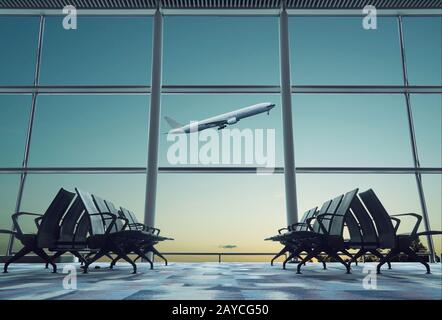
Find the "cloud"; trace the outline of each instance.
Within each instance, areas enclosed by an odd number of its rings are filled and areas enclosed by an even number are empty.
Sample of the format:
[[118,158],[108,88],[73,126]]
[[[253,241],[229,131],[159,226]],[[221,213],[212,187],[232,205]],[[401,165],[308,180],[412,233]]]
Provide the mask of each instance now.
[[227,245],[221,245],[218,247],[225,249],[231,249],[239,247],[236,245],[229,244]]

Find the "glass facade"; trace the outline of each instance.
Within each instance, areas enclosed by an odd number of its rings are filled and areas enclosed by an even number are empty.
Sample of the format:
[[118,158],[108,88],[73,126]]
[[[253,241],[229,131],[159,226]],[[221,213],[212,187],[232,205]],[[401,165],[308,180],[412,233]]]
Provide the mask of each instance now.
[[[153,20],[151,16],[86,16],[78,18],[78,30],[64,30],[61,16],[36,17],[0,16],[0,179],[0,229],[8,229],[12,226],[11,215],[18,204],[21,211],[43,212],[59,188],[83,188],[133,210],[141,221],[144,216],[150,111],[153,35]],[[292,92],[292,114],[299,213],[303,212],[330,198],[354,188],[375,190],[391,214],[410,212],[424,214],[422,203],[426,204],[431,230],[441,230],[442,141],[441,16],[378,17],[377,30],[364,30],[359,16],[290,16],[289,27]],[[200,16],[164,15],[163,22],[162,78],[158,154],[158,173],[156,225],[177,240],[161,244],[161,252],[277,252],[279,245],[262,240],[286,224],[285,193],[282,171],[266,177],[242,173],[223,173],[223,167],[247,168],[261,166],[256,161],[227,164],[173,164],[167,157],[169,143],[165,134],[170,128],[165,116],[184,124],[262,102],[270,102],[276,105],[270,113],[255,116],[234,125],[238,129],[273,129],[275,133],[275,167],[284,169],[283,126],[280,80],[279,21],[278,16]],[[0,256],[6,253],[9,236],[0,235]],[[441,237],[434,237],[435,252],[440,255],[442,248]],[[419,197],[417,176],[421,178],[424,198]],[[21,92],[9,92],[7,86],[18,86]],[[215,167],[212,173],[197,171],[205,167]],[[187,166],[185,173],[170,172]],[[410,224],[405,222],[400,226],[406,231]],[[36,90],[34,85],[44,88],[43,92]],[[309,86],[309,92],[299,90]],[[208,261],[214,257],[198,258]],[[414,141],[417,153],[413,155]]]

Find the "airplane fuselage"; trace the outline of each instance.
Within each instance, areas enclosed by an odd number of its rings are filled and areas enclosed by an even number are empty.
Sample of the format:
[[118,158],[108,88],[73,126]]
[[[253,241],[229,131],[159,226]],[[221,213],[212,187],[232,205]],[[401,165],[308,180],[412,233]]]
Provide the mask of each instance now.
[[187,133],[199,131],[211,128],[218,127],[218,129],[222,129],[229,125],[235,124],[242,119],[262,113],[266,112],[269,113],[272,108],[274,108],[275,104],[267,102],[269,103],[261,103],[250,106],[226,113],[199,121],[196,121],[187,125],[171,130],[170,133]]

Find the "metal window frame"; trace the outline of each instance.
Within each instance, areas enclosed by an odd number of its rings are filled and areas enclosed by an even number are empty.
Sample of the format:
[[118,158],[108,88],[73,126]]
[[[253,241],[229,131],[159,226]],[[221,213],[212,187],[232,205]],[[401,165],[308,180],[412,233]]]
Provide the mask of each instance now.
[[[0,9],[0,16],[38,16],[40,20],[35,71],[34,86],[0,86],[0,94],[32,94],[32,102],[22,167],[18,168],[0,168],[0,174],[20,174],[20,182],[15,209],[19,212],[27,174],[146,174],[149,167],[28,167],[28,161],[37,95],[42,94],[52,95],[99,94],[151,94],[159,91],[159,98],[163,94],[245,94],[249,93],[262,94],[283,94],[282,85],[240,86],[229,85],[215,86],[158,85],[120,86],[39,86],[39,79],[45,16],[62,15],[61,10]],[[311,85],[290,85],[290,94],[308,93],[325,94],[402,94],[406,97],[407,111],[414,163],[414,167],[295,167],[296,174],[310,174],[314,173],[327,174],[411,174],[416,175],[416,181],[424,219],[425,229],[430,231],[430,225],[422,182],[422,174],[442,174],[442,168],[436,167],[420,167],[411,109],[410,94],[442,94],[442,86],[409,86],[407,77],[402,25],[402,17],[407,16],[425,17],[432,16],[441,16],[438,9],[419,9],[387,10],[378,10],[379,16],[386,16],[397,17],[400,35],[401,55],[403,70],[404,84],[396,86],[381,86],[327,85],[323,86]],[[241,9],[230,10],[216,9],[205,10],[197,9],[164,9],[158,8],[145,10],[140,9],[130,10],[79,10],[78,14],[92,16],[107,15],[154,16],[159,10],[161,18],[165,16],[184,15],[248,16],[277,16],[280,22],[283,9],[263,9],[259,10]],[[239,174],[256,173],[258,168],[242,167],[160,167],[151,172],[166,174],[185,174],[189,173],[208,174]],[[286,13],[290,16],[361,16],[360,10],[353,10],[287,9]],[[434,248],[431,235],[428,239],[432,261],[434,261]],[[8,255],[12,252],[14,238],[11,236],[8,246]],[[284,174],[284,167],[277,167],[273,173]],[[158,50],[158,44],[154,40],[153,51]],[[151,186],[146,189],[146,199],[149,191]],[[290,56],[289,48],[284,52]]]

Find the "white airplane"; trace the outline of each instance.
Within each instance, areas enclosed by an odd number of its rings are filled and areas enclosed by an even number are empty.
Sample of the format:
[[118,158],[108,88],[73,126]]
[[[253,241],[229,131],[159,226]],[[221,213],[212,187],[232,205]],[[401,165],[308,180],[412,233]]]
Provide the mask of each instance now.
[[196,122],[193,124],[183,125],[179,123],[171,118],[166,116],[164,117],[167,122],[172,129],[168,132],[173,134],[184,133],[188,133],[192,132],[201,131],[209,128],[218,127],[218,130],[224,129],[227,125],[231,125],[237,123],[242,119],[262,113],[267,112],[269,115],[270,110],[274,108],[275,104],[268,102],[264,103],[261,103],[250,106],[226,113],[216,116],[200,121]]

